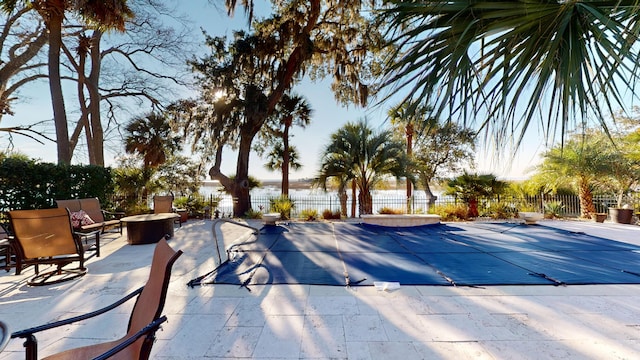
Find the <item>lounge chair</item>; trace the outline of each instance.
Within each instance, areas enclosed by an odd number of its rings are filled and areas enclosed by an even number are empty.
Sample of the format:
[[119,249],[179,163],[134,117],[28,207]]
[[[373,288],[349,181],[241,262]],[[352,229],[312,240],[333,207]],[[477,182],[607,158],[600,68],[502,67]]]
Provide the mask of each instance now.
[[118,340],[67,350],[50,356],[44,359],[90,359],[94,358],[131,359],[148,359],[155,337],[155,331],[167,317],[161,316],[165,301],[170,280],[172,265],[183,252],[173,250],[163,237],[156,245],[151,266],[149,277],[145,285],[116,302],[108,306],[90,313],[32,328],[12,333],[11,338],[25,338],[26,360],[37,360],[37,342],[34,334],[46,330],[57,328],[61,326],[92,318],[115,309],[136,296],[136,301],[129,319],[126,335]]
[[[153,197],[154,207],[154,214],[167,213],[176,213],[176,211],[173,207],[173,196],[171,195],[157,196],[157,195]],[[181,228],[181,217],[174,219],[174,224],[178,224]]]
[[[85,249],[80,236],[73,231],[68,210],[63,208],[54,209],[24,210],[15,210],[9,212],[10,225],[13,237],[13,247],[15,257],[16,275],[20,274],[23,267],[34,265],[36,275],[28,281],[28,285],[43,285],[70,280],[84,275],[86,271],[84,263],[87,258],[85,250],[96,250],[99,246],[99,239],[97,244],[87,244]],[[39,273],[39,265],[47,265],[56,265],[56,270],[43,273]],[[78,261],[78,266],[74,268],[65,268],[70,264]]]

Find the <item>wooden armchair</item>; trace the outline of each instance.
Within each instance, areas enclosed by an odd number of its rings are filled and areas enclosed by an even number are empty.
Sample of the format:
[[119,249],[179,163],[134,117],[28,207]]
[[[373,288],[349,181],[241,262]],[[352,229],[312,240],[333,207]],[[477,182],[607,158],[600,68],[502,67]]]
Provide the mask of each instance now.
[[155,337],[155,332],[162,322],[166,320],[162,313],[170,280],[172,266],[183,251],[173,251],[164,238],[157,243],[154,253],[148,280],[144,286],[134,291],[120,300],[108,306],[90,313],[32,328],[12,333],[11,338],[26,338],[24,345],[26,349],[26,360],[37,360],[37,342],[34,334],[43,331],[95,317],[114,309],[135,297],[137,298],[130,317],[125,336],[117,340],[68,350],[45,358],[46,359],[90,359],[95,358],[102,359],[106,358],[119,359],[148,359]]
[[[23,267],[34,265],[36,275],[28,281],[29,285],[42,285],[56,283],[73,279],[84,275],[86,271],[84,263],[87,258],[84,250],[95,249],[100,246],[95,244],[84,246],[79,235],[74,233],[72,228],[68,210],[63,208],[54,209],[24,210],[15,210],[9,212],[10,225],[13,237],[12,242],[15,259],[16,274],[20,274]],[[39,265],[47,265],[45,264],[57,266],[55,270],[43,273],[39,273]],[[78,267],[69,269],[65,267],[74,262],[78,262]]]

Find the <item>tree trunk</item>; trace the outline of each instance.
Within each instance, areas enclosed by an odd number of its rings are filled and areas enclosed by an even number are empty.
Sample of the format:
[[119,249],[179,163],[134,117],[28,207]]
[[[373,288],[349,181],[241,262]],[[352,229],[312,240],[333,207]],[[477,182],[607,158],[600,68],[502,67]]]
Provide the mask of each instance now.
[[[412,154],[412,142],[414,129],[413,128],[413,123],[409,122],[406,127],[406,131],[407,147],[406,151],[409,158],[411,158]],[[412,184],[408,177],[406,179],[406,186],[407,208],[407,213],[410,214],[412,213],[411,199],[412,195]]]
[[423,184],[425,191],[424,189],[427,205],[427,211],[431,210],[435,205],[436,199],[437,201],[437,197],[433,194],[428,181],[424,181]]
[[60,66],[60,52],[62,41],[61,31],[63,19],[63,13],[56,11],[50,12],[50,18],[48,23],[49,37],[48,69],[49,71],[49,84],[51,95],[56,136],[58,163],[69,165],[71,162],[71,155],[67,120],[61,83]]
[[235,179],[233,193],[233,207],[234,217],[242,217],[251,209],[249,182],[248,177],[249,161],[251,149],[251,144],[253,137],[245,134],[241,136],[240,146],[239,144]]
[[284,128],[283,137],[282,135],[283,143],[283,151],[282,174],[282,192],[281,190],[282,195],[288,196],[289,192],[289,165],[290,161],[289,146],[289,124],[287,123]]
[[365,185],[366,186],[361,186],[359,195],[360,201],[360,215],[365,214],[373,214],[372,198],[371,194],[370,189],[369,187]]
[[470,218],[474,218],[479,216],[478,205],[478,201],[476,197],[469,199],[468,204],[469,208],[468,211],[468,215]]
[[593,203],[593,198],[591,190],[589,183],[586,179],[580,179],[578,184],[579,188],[579,196],[581,212],[581,218],[591,218],[591,213],[595,213],[596,211],[595,207]]
[[104,153],[104,131],[102,126],[100,109],[101,97],[99,90],[99,83],[101,64],[101,55],[100,44],[102,32],[96,29],[92,34],[90,51],[91,63],[91,71],[86,80],[86,84],[89,95],[89,121],[92,137],[92,142],[90,145],[94,159],[93,165],[101,166],[105,166]]
[[339,202],[340,200],[341,215],[345,216],[346,218],[347,214],[347,204],[348,196],[346,192],[344,187],[341,187],[338,192]]
[[354,179],[352,179],[352,196],[351,213],[351,217],[354,218],[356,217],[356,180]]

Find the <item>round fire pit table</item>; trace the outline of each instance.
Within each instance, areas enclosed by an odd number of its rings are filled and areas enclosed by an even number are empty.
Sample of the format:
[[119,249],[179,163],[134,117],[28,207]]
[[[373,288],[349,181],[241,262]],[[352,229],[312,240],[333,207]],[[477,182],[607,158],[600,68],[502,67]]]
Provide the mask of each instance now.
[[174,213],[162,213],[158,214],[150,214],[130,216],[119,219],[125,223],[127,228],[127,242],[132,245],[143,244],[149,244],[158,242],[160,239],[166,235],[173,238],[174,232],[174,220],[180,216]]

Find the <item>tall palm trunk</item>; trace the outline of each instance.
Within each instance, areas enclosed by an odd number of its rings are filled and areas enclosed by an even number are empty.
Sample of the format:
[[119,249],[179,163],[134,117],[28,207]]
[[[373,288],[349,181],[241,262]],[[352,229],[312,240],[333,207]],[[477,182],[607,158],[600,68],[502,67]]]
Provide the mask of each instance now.
[[292,115],[285,123],[282,139],[283,139],[283,151],[282,174],[282,183],[281,185],[282,189],[281,194],[288,197],[289,189],[289,165],[290,161],[289,142],[289,129],[291,125],[292,121]]
[[579,188],[579,195],[581,214],[581,218],[591,218],[591,213],[595,213],[596,211],[595,207],[593,203],[593,197],[590,186],[588,180],[584,178],[580,178],[578,186]]
[[[412,142],[414,130],[413,123],[409,122],[406,127],[406,131],[407,147],[406,151],[409,158],[411,158],[412,154]],[[407,213],[412,213],[411,199],[412,195],[412,184],[407,177],[406,184],[407,210]]]
[[356,217],[356,190],[357,186],[356,181],[355,179],[352,179],[352,196],[351,213],[351,217],[354,218]]
[[61,83],[60,66],[60,52],[62,41],[62,32],[63,12],[59,11],[51,11],[48,23],[49,37],[48,67],[49,75],[49,85],[51,94],[55,128],[56,130],[56,137],[58,161],[59,164],[70,164],[71,160],[70,141],[69,142],[68,126]]

